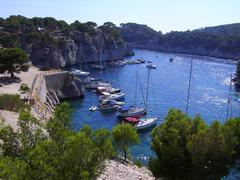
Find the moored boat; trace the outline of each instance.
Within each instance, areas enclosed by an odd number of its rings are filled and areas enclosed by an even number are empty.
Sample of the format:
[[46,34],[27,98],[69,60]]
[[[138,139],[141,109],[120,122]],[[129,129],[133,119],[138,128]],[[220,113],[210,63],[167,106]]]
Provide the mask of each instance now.
[[74,69],[70,71],[70,73],[76,76],[80,76],[85,77],[90,75],[90,72],[86,72],[81,70],[75,69]]
[[116,93],[120,93],[121,90],[117,88],[113,88],[108,86],[101,86],[97,88],[97,92],[102,93],[102,92],[106,92],[112,94]]
[[107,104],[100,104],[98,107],[100,111],[105,112],[111,112],[116,111],[121,107],[119,105]]
[[121,93],[112,94],[104,92],[102,92],[103,95],[99,97],[99,101],[108,100],[121,100],[125,98],[125,94]]
[[143,64],[144,62],[145,64],[145,60],[142,59],[138,59],[137,61]]
[[140,117],[144,115],[145,113],[146,115],[146,110],[147,109],[136,106],[132,106],[128,107],[124,107],[120,109],[119,108],[119,113],[118,117],[120,118],[129,117]]
[[102,65],[98,65],[94,64],[93,66],[92,64],[92,68],[100,70],[104,70],[106,68]]
[[102,101],[102,105],[103,104],[111,103],[112,104],[121,106],[125,104],[125,102],[122,102],[114,100],[106,100],[106,99]]
[[153,64],[148,64],[145,66],[149,69],[156,69],[156,66]]
[[93,106],[89,108],[89,111],[93,111],[92,112],[97,110],[98,109],[97,106]]
[[121,121],[135,125],[136,124],[139,122],[139,119],[135,117],[127,117],[125,118]]
[[118,103],[117,101],[113,100],[103,100],[98,106],[99,110],[103,112],[109,112],[116,111],[121,108],[121,102]]
[[156,122],[158,118],[140,118],[138,123],[135,124],[136,129],[138,130],[142,130],[150,128],[156,125]]

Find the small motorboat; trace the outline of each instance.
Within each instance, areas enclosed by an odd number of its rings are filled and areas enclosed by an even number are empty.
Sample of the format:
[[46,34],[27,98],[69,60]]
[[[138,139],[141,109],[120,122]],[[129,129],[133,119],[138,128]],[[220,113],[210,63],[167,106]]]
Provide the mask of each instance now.
[[102,101],[102,104],[106,104],[110,103],[114,105],[118,105],[121,106],[125,104],[125,102],[122,102],[114,100],[106,100],[106,99]]
[[70,71],[70,73],[76,76],[80,76],[85,77],[90,75],[90,72],[86,72],[81,70],[75,69],[74,69]]
[[156,69],[156,66],[152,64],[148,64],[145,66],[149,69]]
[[140,64],[142,63],[138,60],[130,60],[126,62],[129,64]]
[[146,115],[146,108],[142,108],[137,106],[131,106],[129,107],[121,107],[123,108],[119,109],[119,113],[118,117],[120,118],[131,117],[140,117],[144,115],[145,113]]
[[111,65],[116,66],[125,66],[127,63],[125,61],[119,60],[121,61],[112,62]]
[[136,129],[139,130],[143,130],[149,128],[150,128],[156,125],[156,122],[158,118],[140,118],[138,123],[135,124]]
[[93,81],[86,83],[85,87],[86,89],[90,89],[97,90],[98,87],[111,87],[111,84],[110,83],[106,83],[99,81]]
[[97,110],[99,108],[97,106],[93,106],[89,108],[89,111],[93,111],[92,112]]
[[129,123],[134,125],[138,123],[139,123],[139,119],[135,117],[127,117],[123,119],[123,122]]
[[137,61],[143,64],[144,62],[145,64],[145,60],[142,59],[138,59]]
[[125,94],[121,93],[112,94],[104,92],[102,92],[103,95],[99,97],[99,101],[108,100],[121,100],[125,98]]
[[169,58],[169,62],[173,62],[174,61],[173,58]]
[[99,88],[99,82],[95,81],[91,81],[91,82],[86,83],[85,88],[87,89],[96,90],[97,88],[98,86]]
[[98,65],[94,64],[93,66],[92,64],[92,68],[100,70],[104,70],[106,68],[102,65]]
[[97,88],[97,92],[101,93],[102,92],[106,92],[111,94],[118,93],[121,91],[121,90],[117,88],[113,88],[109,86],[101,86]]
[[100,104],[98,107],[100,111],[105,112],[111,112],[116,111],[121,107],[119,105],[107,104]]

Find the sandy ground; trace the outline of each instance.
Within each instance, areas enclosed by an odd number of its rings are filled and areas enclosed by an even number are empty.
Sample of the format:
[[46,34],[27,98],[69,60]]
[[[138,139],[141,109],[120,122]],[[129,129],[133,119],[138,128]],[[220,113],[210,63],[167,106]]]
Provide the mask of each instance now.
[[9,77],[9,75],[6,75],[0,74],[0,94],[6,93],[9,94],[20,94],[20,93],[19,89],[21,84],[24,83],[31,87],[32,82],[34,78],[37,74],[41,72],[42,71],[39,71],[37,67],[31,66],[27,72],[22,72],[19,74],[15,74],[16,77],[20,79],[11,80]]
[[[21,84],[24,83],[28,85],[28,87],[31,87],[33,80],[37,74],[41,72],[42,71],[39,71],[37,67],[31,66],[27,72],[22,72],[19,74],[15,74],[16,77],[18,77],[14,80],[11,79],[9,75],[0,74],[0,94],[20,94],[20,93],[19,89]],[[15,112],[12,112],[4,110],[0,110],[0,118],[4,119],[6,123],[7,124],[11,126],[14,130],[16,130],[19,113]]]
[[148,169],[144,167],[140,168],[133,164],[127,163],[129,164],[123,164],[122,162],[114,160],[112,160],[106,162],[106,167],[104,172],[96,179],[99,180],[154,180],[155,178],[153,177],[151,173]]

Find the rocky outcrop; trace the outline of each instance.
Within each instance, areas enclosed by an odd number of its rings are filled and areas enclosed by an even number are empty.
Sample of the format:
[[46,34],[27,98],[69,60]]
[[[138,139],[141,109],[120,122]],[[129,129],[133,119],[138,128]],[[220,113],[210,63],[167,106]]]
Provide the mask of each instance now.
[[132,163],[124,163],[123,161],[117,160],[110,160],[105,162],[106,166],[105,170],[104,171],[97,179],[98,180],[140,180],[153,180],[155,179],[152,174],[151,171],[144,167],[138,167]]
[[122,59],[126,56],[133,54],[132,50],[125,41],[119,38],[115,38],[107,34],[100,31],[96,31],[96,33],[90,35],[86,33],[75,31],[71,32],[53,32],[49,34],[45,32],[32,36],[28,35],[22,36],[21,41],[22,46],[29,54],[31,60],[33,64],[39,67],[43,67],[60,68],[68,66],[76,65],[81,63],[92,62],[98,62],[101,60],[106,61],[110,61]]

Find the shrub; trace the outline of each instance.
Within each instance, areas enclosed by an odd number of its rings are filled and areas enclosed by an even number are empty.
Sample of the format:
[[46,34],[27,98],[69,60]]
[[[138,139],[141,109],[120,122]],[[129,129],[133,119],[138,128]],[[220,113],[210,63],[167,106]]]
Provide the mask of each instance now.
[[26,108],[27,107],[24,103],[23,100],[22,102],[19,95],[1,94],[3,95],[0,95],[0,109],[8,110],[9,111],[13,111],[17,112],[18,111],[22,108]]
[[22,83],[20,87],[19,91],[25,92],[29,92],[30,90],[30,89],[27,84],[23,83]]

